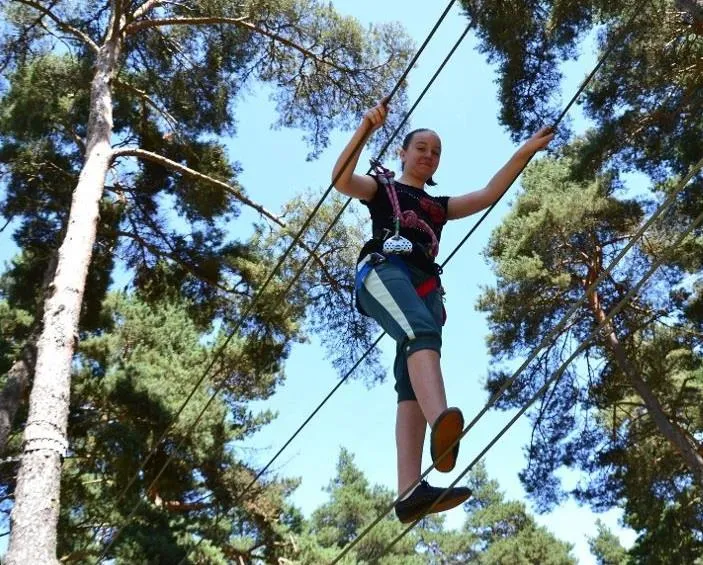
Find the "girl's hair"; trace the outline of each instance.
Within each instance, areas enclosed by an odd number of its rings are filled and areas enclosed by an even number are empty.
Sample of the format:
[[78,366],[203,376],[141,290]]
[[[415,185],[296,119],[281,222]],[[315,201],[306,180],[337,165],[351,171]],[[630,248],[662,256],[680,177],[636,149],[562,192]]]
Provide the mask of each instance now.
[[[405,137],[402,144],[402,148],[406,150],[408,149],[413,137],[417,133],[427,132],[432,130],[428,128],[418,128],[408,133]],[[436,186],[437,184],[431,176],[425,183],[429,186]],[[404,168],[404,163],[401,164],[401,170],[405,169]]]

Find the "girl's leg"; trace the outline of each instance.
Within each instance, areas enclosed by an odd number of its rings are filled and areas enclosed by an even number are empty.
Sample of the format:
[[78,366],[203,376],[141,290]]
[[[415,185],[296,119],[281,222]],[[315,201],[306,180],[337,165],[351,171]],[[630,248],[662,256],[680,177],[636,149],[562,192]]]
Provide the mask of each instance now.
[[441,300],[438,294],[426,302],[418,296],[408,274],[396,266],[387,262],[379,265],[370,271],[359,288],[358,299],[364,310],[375,318],[387,333],[396,340],[397,346],[394,370],[399,401],[396,428],[399,487],[403,490],[418,479],[420,472],[423,441],[427,423],[433,424],[437,418],[447,407],[446,396],[440,368],[441,328]]
[[409,487],[418,481],[421,473],[421,464],[426,425],[426,421],[417,401],[408,400],[397,403],[396,434],[397,460],[398,492],[400,497]]
[[398,484],[398,494],[402,495],[409,487],[417,482],[421,474],[421,464],[424,441],[427,423],[432,425],[436,419],[447,407],[444,385],[441,373],[439,352],[427,349],[417,351],[410,356],[407,361],[410,379],[417,400],[408,400],[400,401],[397,406],[396,433]]
[[411,384],[421,410],[428,424],[432,426],[436,419],[447,407],[447,400],[440,365],[440,356],[437,351],[430,349],[417,350],[407,358],[407,364]]

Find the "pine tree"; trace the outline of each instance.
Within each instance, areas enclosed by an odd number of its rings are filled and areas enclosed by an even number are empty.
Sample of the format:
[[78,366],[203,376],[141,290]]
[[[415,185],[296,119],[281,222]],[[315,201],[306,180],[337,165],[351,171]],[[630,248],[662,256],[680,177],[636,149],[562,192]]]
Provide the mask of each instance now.
[[[36,276],[21,282],[45,307],[32,312],[37,335],[35,366],[23,457],[15,495],[8,563],[55,563],[61,457],[66,451],[71,367],[75,345],[82,329],[90,329],[114,268],[114,249],[124,245],[127,265],[136,272],[134,282],[158,299],[175,287],[204,304],[218,290],[228,291],[230,282],[240,282],[246,295],[255,281],[231,266],[252,260],[241,246],[226,241],[222,221],[234,218],[240,205],[251,206],[275,223],[277,218],[247,197],[236,181],[238,165],[230,161],[218,137],[235,132],[233,105],[252,79],[272,85],[281,127],[297,126],[306,130],[312,158],[327,144],[329,128],[356,122],[362,110],[389,90],[408,57],[409,43],[397,26],[378,26],[364,31],[358,23],[313,0],[286,0],[239,2],[54,2],[50,6],[28,0],[3,1],[4,24],[0,34],[7,82],[1,85],[0,131],[7,195],[1,212],[22,222],[17,237],[39,250],[30,269]],[[181,231],[167,221],[172,207],[189,228]],[[203,324],[218,306],[217,301],[203,311]],[[50,274],[45,298],[41,294],[41,277]],[[55,270],[50,268],[56,248]],[[32,342],[32,330],[23,337]]]
[[634,168],[645,171],[658,181],[665,180],[671,173],[682,174],[703,155],[703,97],[699,87],[703,73],[701,61],[703,28],[700,9],[695,2],[677,0],[576,2],[568,0],[529,2],[512,1],[495,3],[478,0],[462,0],[467,16],[475,22],[481,47],[491,62],[497,63],[501,121],[518,140],[557,116],[563,103],[555,93],[563,77],[561,63],[577,57],[587,34],[596,34],[598,56],[634,16],[585,94],[584,111],[596,124],[579,150],[579,168],[594,172],[604,164],[615,170]]
[[[523,503],[516,501],[506,501],[496,481],[489,478],[484,464],[480,463],[469,475],[467,483],[474,493],[464,506],[468,516],[463,530],[473,537],[471,546],[464,551],[464,562],[484,564],[507,564],[523,565],[534,564],[569,565],[577,563],[571,555],[571,546],[558,540],[545,528],[537,525]],[[456,564],[462,561],[451,561]]]
[[[399,542],[379,558],[384,549],[406,527],[391,516],[386,516],[345,557],[341,563],[351,564],[379,563],[385,565],[417,564],[448,565],[469,563],[570,565],[576,563],[570,555],[570,546],[558,540],[544,528],[537,526],[523,504],[505,500],[496,482],[488,478],[485,467],[481,462],[469,477],[466,484],[474,490],[474,496],[463,506],[468,516],[462,531],[445,530],[443,516],[433,515],[424,519]],[[394,496],[388,489],[370,485],[363,473],[353,462],[353,456],[342,448],[337,466],[337,473],[327,489],[331,499],[315,511],[308,523],[301,523],[302,536],[297,543],[300,547],[296,562],[309,565],[330,561],[373,520],[388,507]]]
[[628,561],[627,552],[618,539],[600,520],[597,520],[596,525],[599,533],[594,537],[589,539],[589,548],[596,558],[598,565],[627,565]]
[[[189,429],[209,399],[214,380],[208,379],[200,386],[186,410],[171,431],[167,442],[156,444],[161,432],[173,419],[205,361],[219,340],[203,335],[189,315],[186,301],[169,300],[153,305],[134,297],[112,294],[106,300],[102,316],[111,321],[102,330],[84,338],[79,346],[69,422],[71,452],[64,465],[58,551],[63,560],[84,560],[99,555],[117,527],[127,526],[107,555],[121,562],[178,562],[201,536],[206,540],[191,557],[194,561],[214,559],[224,562],[230,554],[240,552],[245,555],[249,546],[264,546],[264,557],[273,559],[283,553],[286,543],[277,524],[284,498],[296,482],[264,479],[238,504],[236,513],[214,527],[222,510],[229,509],[257,472],[237,456],[235,444],[271,420],[271,413],[254,414],[248,408],[249,401],[269,397],[282,377],[280,365],[262,357],[249,355],[249,342],[240,339],[228,346],[224,363],[228,381],[226,393],[216,398],[203,415],[197,427]],[[153,448],[153,463],[144,468],[134,489],[124,489]],[[168,456],[174,460],[156,481],[156,475]],[[138,504],[138,513],[127,523],[127,514]],[[233,532],[244,531],[248,534],[235,540]]]
[[[584,470],[584,480],[569,493],[599,509],[625,505],[626,523],[640,532],[655,531],[664,516],[674,511],[678,527],[701,530],[701,449],[697,434],[703,427],[700,408],[703,360],[689,325],[677,319],[677,287],[687,274],[674,264],[667,265],[611,323],[583,349],[576,361],[564,369],[562,364],[646,270],[653,258],[648,244],[657,240],[656,231],[652,239],[635,247],[622,264],[595,289],[553,341],[516,381],[499,403],[500,408],[522,406],[555,372],[560,376],[530,414],[534,428],[528,451],[529,461],[520,478],[540,509],[548,509],[566,496],[555,473],[563,466]],[[586,182],[573,180],[570,160],[546,158],[534,163],[523,178],[524,189],[504,223],[494,232],[486,253],[498,276],[497,286],[485,290],[478,305],[487,313],[491,330],[489,345],[493,358],[506,364],[492,373],[487,386],[493,392],[508,378],[511,361],[532,350],[550,332],[629,240],[643,217],[643,203],[617,198],[618,181],[605,175]],[[671,548],[688,538],[669,529]]]

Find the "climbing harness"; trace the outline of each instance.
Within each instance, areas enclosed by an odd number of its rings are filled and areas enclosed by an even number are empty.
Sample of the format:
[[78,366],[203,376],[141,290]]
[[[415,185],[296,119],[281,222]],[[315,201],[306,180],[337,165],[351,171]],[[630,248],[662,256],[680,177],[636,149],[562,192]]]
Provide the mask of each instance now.
[[[436,256],[438,251],[438,242],[435,233],[425,221],[419,218],[414,211],[401,211],[393,181],[394,173],[383,166],[379,161],[372,159],[371,165],[379,180],[385,187],[394,214],[395,232],[383,241],[382,253],[374,252],[365,257],[359,264],[356,278],[356,288],[358,292],[370,270],[386,260],[399,267],[410,277],[410,272],[402,256],[411,254],[414,243],[399,234],[400,226],[408,228],[417,228],[427,233],[431,239],[431,244],[429,250],[425,251],[433,260]],[[432,292],[438,289],[444,301],[444,290],[441,285],[440,277],[442,270],[440,266],[435,264],[435,274],[430,276],[415,287],[416,292],[420,298],[424,298]],[[446,320],[446,311],[442,305],[443,313],[443,325]]]
[[406,238],[400,235],[400,227],[421,229],[430,236],[431,242],[428,254],[433,259],[437,256],[439,247],[437,238],[431,227],[412,210],[401,211],[396,191],[393,183],[394,173],[383,166],[379,161],[372,159],[371,165],[378,178],[385,188],[394,214],[395,233],[383,241],[383,252],[390,255],[409,255],[413,249],[413,244]]

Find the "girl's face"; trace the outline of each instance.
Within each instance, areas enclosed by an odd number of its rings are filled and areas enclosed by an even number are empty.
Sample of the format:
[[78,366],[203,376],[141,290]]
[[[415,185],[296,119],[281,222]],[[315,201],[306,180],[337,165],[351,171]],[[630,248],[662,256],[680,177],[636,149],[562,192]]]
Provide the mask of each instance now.
[[431,178],[438,168],[441,152],[441,142],[439,137],[434,131],[422,131],[414,134],[411,139],[407,149],[401,149],[400,154],[400,158],[404,165],[404,173],[414,176],[425,181]]

